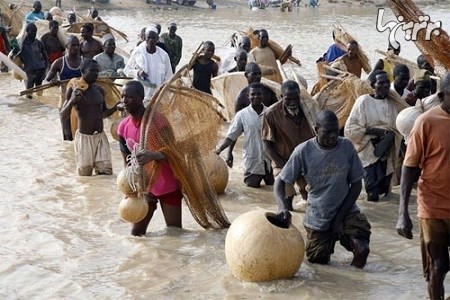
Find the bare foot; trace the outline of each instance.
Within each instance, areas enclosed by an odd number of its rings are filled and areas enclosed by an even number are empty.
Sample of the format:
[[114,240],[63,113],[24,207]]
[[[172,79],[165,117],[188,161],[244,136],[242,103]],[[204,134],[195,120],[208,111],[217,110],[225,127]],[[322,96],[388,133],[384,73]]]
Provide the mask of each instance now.
[[354,257],[352,262],[351,265],[356,267],[359,268],[363,268],[365,265],[367,260],[368,254],[369,256],[370,250],[368,244],[365,240],[355,239],[351,239],[353,248]]

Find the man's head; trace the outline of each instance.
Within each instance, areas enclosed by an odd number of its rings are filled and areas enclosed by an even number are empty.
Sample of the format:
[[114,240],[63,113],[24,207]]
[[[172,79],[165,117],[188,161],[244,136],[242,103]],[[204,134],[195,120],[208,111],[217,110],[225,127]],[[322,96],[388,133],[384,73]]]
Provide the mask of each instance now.
[[80,43],[78,37],[77,37],[73,35],[69,35],[67,38],[67,41],[65,46],[67,50],[68,55],[71,56],[79,56],[80,54]]
[[41,12],[42,10],[42,5],[40,1],[35,1],[33,5],[34,12],[37,13]]
[[260,82],[261,80],[261,70],[257,63],[253,62],[249,62],[245,67],[245,72],[244,74],[249,84],[256,82]]
[[418,56],[417,60],[417,64],[420,69],[423,69],[429,71],[432,75],[434,72],[434,66],[433,68],[434,62],[431,56],[428,55],[426,56],[422,54]]
[[239,48],[244,49],[247,53],[250,52],[251,46],[251,41],[249,37],[247,36],[243,36],[238,44]]
[[84,40],[88,40],[92,39],[94,27],[92,23],[86,23],[81,26],[81,31],[80,29],[81,36]]
[[287,113],[291,116],[295,116],[299,114],[301,109],[300,104],[300,88],[296,81],[289,80],[284,82],[281,86],[281,96],[284,108],[286,109]]
[[450,111],[450,72],[447,72],[441,79],[440,86],[440,90],[438,94],[438,96],[441,102],[442,107],[447,110],[448,114]]
[[357,57],[358,53],[358,44],[357,42],[353,40],[347,46],[347,55],[349,58],[353,58]]
[[210,41],[205,41],[203,45],[203,49],[204,57],[207,59],[211,59],[213,56],[215,52],[215,47],[214,43]]
[[264,47],[268,46],[269,38],[269,36],[267,30],[263,29],[262,28],[259,32],[258,37],[259,37],[260,47],[264,48]]
[[145,32],[145,39],[147,47],[148,48],[152,48],[156,47],[156,43],[158,42],[159,37],[158,32],[156,28],[152,26],[148,27],[146,27]]
[[59,23],[55,20],[51,20],[49,23],[49,29],[50,33],[56,35],[58,33],[59,27]]
[[395,88],[399,90],[404,90],[408,84],[410,79],[410,74],[409,69],[406,65],[400,64],[395,66],[393,70],[394,84]]
[[395,48],[394,47],[390,42],[387,49],[387,52],[391,52],[396,55],[399,55],[401,50],[401,46],[399,42],[398,45],[398,46],[399,47]]
[[252,107],[257,107],[261,106],[262,102],[262,84],[258,82],[253,82],[255,83],[251,83],[248,87],[248,97],[251,103]]
[[177,28],[177,24],[174,22],[170,22],[172,23],[169,23],[168,27],[168,31],[170,36],[174,36],[176,34]]
[[97,9],[92,9],[91,11],[91,15],[92,19],[93,19],[97,18],[99,14]]
[[116,45],[115,41],[113,37],[106,38],[103,44],[103,49],[105,53],[109,55],[113,55],[115,51],[116,47]]
[[71,13],[67,15],[67,17],[69,24],[72,24],[76,22],[76,17],[75,13]]
[[370,83],[371,85],[374,89],[374,97],[377,99],[386,99],[389,93],[390,87],[390,83],[388,75],[385,71],[381,70],[375,70],[369,77]]
[[26,25],[25,30],[26,34],[26,38],[34,40],[36,37],[37,32],[37,28],[35,24],[34,23],[30,23]]
[[418,99],[422,99],[430,95],[431,93],[431,80],[429,71],[423,69],[416,72],[413,79],[415,88],[414,89],[414,93]]
[[328,109],[320,111],[316,116],[315,121],[315,129],[317,136],[317,141],[322,148],[331,149],[335,147],[337,143],[339,135],[339,124],[338,119],[334,112]]
[[86,59],[82,61],[80,68],[82,75],[83,79],[89,84],[93,83],[97,80],[100,69],[99,65],[97,61],[92,59]]
[[53,19],[53,15],[49,12],[45,12],[44,15],[44,19],[48,21],[54,20]]
[[121,98],[124,104],[125,109],[131,116],[135,116],[144,109],[143,101],[145,93],[144,94],[144,89],[143,85],[139,82],[134,80],[128,82],[122,87]]
[[236,53],[235,54],[234,59],[236,62],[238,71],[245,71],[245,69],[247,62],[247,52],[243,49],[238,49]]

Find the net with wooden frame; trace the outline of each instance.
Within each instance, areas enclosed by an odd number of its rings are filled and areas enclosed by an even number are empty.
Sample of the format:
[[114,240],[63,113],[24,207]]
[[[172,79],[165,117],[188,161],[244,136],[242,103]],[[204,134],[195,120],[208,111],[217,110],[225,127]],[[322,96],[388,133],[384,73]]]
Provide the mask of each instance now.
[[17,37],[21,29],[23,24],[23,20],[25,19],[25,14],[24,9],[22,4],[18,5],[14,5],[14,8],[10,9],[10,4],[4,0],[0,0],[1,23],[4,27],[11,27],[9,34],[12,36]]
[[[352,74],[346,72],[331,80],[327,85],[323,87],[321,91],[317,94],[314,97],[318,103],[320,109],[330,109],[338,116],[340,129],[344,126],[349,116],[353,106],[357,98],[365,94],[369,94],[373,92],[373,89],[368,81],[363,80]],[[404,100],[399,97],[397,93],[390,91],[388,98],[390,101],[394,101],[395,106],[399,112],[400,111],[409,106]]]
[[[220,126],[222,118],[214,107],[215,99],[210,95],[183,85],[179,79],[185,71],[186,66],[177,72],[172,79],[160,87],[152,97],[143,117],[141,125],[141,149],[160,151],[164,153],[175,176],[180,182],[185,201],[196,221],[204,228],[211,228],[216,229],[229,227],[230,223],[227,218],[205,172],[204,159],[208,154],[212,152],[218,142]],[[145,171],[141,171],[140,186],[147,187],[152,184],[159,171],[159,164],[154,162],[146,165]]]
[[[427,39],[427,31],[424,29],[417,31],[417,38],[414,42],[422,54],[431,56],[434,61],[434,68],[437,75],[442,76],[450,69],[450,42],[448,34],[441,28],[435,29],[440,34],[436,35],[433,33],[430,34],[430,39]],[[407,24],[411,22],[416,23],[423,23],[419,18],[425,16],[424,12],[417,7],[411,0],[387,0],[388,5],[397,17],[402,16],[405,23]],[[429,22],[433,22],[430,19]]]
[[[335,43],[342,49],[347,49],[347,45],[352,41],[356,41],[357,43],[357,40],[353,37],[339,24],[335,25],[334,26],[334,30],[333,30],[335,38]],[[357,54],[362,65],[363,70],[368,74],[370,73],[372,69],[369,58],[368,57],[362,48],[362,47],[358,42],[358,50]]]

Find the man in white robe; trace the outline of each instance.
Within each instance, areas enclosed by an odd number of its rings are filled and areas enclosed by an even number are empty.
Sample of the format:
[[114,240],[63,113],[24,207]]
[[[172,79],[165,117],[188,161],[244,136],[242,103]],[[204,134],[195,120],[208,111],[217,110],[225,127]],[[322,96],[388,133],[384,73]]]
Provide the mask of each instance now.
[[356,101],[353,107],[344,129],[345,136],[352,141],[365,170],[364,182],[368,201],[379,201],[379,194],[387,195],[389,193],[391,177],[394,171],[397,153],[397,146],[401,138],[396,128],[396,119],[398,112],[393,102],[388,99],[390,84],[388,75],[385,71],[377,70],[371,77],[371,84],[374,89],[374,94],[368,94],[360,96]]
[[160,48],[156,46],[159,38],[156,27],[147,27],[145,33],[145,42],[140,44],[134,49],[128,62],[124,69],[124,73],[128,76],[140,81],[144,86],[145,91],[144,104],[146,107],[149,102],[156,89],[166,81],[170,79],[173,75],[169,55]]

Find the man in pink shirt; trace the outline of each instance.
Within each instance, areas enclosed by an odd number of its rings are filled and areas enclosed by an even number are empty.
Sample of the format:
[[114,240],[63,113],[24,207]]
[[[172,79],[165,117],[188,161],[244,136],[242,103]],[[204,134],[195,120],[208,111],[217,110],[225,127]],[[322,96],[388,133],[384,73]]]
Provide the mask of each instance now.
[[[147,146],[152,150],[139,151],[136,156],[140,165],[144,166],[144,169],[150,179],[145,196],[149,205],[149,210],[145,218],[140,222],[133,224],[132,235],[137,236],[145,235],[147,228],[159,201],[167,226],[182,227],[181,201],[183,197],[179,182],[174,176],[173,172],[163,153],[158,151],[157,132],[166,131],[165,135],[172,130],[165,116],[156,112],[150,125],[155,127],[150,130],[149,143]],[[127,162],[127,158],[133,150],[139,149],[141,121],[145,111],[143,103],[144,95],[144,89],[141,83],[137,81],[131,81],[122,87],[122,98],[125,108],[129,115],[119,125],[117,130],[120,140],[120,149],[126,166]],[[155,176],[150,176],[151,170],[157,170]],[[156,169],[154,164],[157,164]]]

